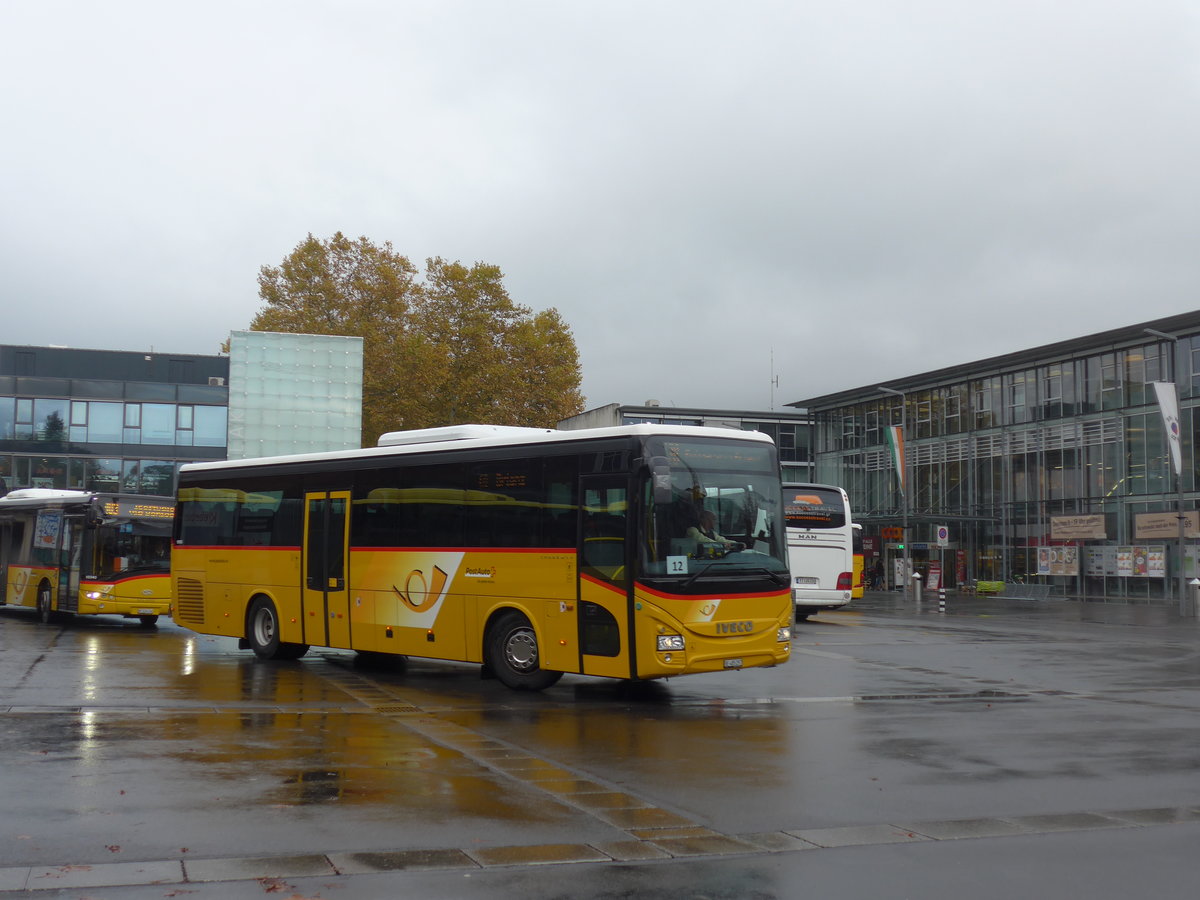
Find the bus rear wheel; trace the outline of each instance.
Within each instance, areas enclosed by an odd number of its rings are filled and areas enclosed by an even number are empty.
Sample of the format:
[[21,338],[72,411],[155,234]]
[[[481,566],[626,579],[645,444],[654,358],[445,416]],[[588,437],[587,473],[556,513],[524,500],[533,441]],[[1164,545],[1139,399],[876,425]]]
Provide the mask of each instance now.
[[247,638],[252,650],[258,658],[268,660],[298,659],[308,651],[308,645],[282,642],[279,636],[279,620],[275,605],[269,598],[259,597],[254,600],[247,616]]
[[539,668],[540,655],[536,634],[527,619],[521,614],[514,611],[502,614],[489,631],[485,655],[488,666],[501,682],[511,689],[538,691],[553,685],[561,678],[562,673]]

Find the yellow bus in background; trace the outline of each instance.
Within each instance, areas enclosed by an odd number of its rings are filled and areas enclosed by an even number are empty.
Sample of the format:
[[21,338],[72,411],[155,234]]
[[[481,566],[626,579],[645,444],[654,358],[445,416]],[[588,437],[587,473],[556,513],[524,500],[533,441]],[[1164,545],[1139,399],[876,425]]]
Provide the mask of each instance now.
[[171,613],[170,554],[174,498],[33,488],[14,491],[0,498],[0,605],[34,608],[44,623],[64,615],[113,615],[138,619],[142,625],[153,626],[160,616]]
[[626,679],[649,679],[781,664],[789,658],[792,613],[777,456],[772,440],[762,434],[713,428],[640,425],[573,431],[504,428],[478,425],[385,434],[378,448],[183,466],[179,478],[172,571],[176,595],[175,622],[200,633],[233,637],[263,659],[297,658],[314,646],[477,663],[511,688],[541,690],[568,673]]
[[861,523],[852,523],[853,576],[851,594],[853,599],[863,599],[865,592],[865,559],[863,537],[863,529]]

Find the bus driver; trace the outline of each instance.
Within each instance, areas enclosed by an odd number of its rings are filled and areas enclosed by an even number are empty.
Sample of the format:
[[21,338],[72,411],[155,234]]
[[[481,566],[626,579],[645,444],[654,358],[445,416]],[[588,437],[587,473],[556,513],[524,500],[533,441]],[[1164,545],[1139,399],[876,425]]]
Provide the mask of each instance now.
[[716,532],[716,516],[711,510],[703,509],[699,515],[699,523],[688,528],[685,535],[688,539],[696,541],[701,544],[721,544],[725,553],[743,550],[744,546],[742,543],[725,538]]

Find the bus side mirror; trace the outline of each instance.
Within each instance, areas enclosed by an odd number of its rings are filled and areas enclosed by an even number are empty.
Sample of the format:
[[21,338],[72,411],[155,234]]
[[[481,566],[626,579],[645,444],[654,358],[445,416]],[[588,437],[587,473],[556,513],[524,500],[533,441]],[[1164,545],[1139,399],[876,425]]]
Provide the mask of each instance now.
[[87,518],[88,516],[89,525],[96,526],[103,524],[106,519],[103,506],[99,500],[94,499],[89,502]]
[[654,502],[659,505],[665,505],[670,503],[672,499],[671,478],[671,470],[665,458],[656,457],[651,460],[651,467]]

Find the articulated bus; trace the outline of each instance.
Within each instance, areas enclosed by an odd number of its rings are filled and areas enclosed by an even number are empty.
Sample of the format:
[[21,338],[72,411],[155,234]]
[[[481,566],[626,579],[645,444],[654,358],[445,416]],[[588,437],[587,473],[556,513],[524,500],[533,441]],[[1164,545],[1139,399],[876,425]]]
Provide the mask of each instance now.
[[[230,636],[262,659],[296,658],[315,646],[475,663],[513,689],[541,690],[568,673],[636,680],[782,664],[789,659],[792,615],[776,451],[771,439],[756,433],[697,427],[638,425],[575,431],[465,426],[386,434],[375,448],[251,460],[187,464],[180,471],[172,563],[177,623],[200,633]],[[719,540],[687,536],[705,511],[714,513]]]
[[170,614],[170,551],[175,498],[46,489],[21,489],[0,497],[0,605],[35,608],[44,624],[61,615],[113,615],[138,619],[143,626],[153,626],[161,615]]
[[802,483],[784,485],[784,510],[796,621],[800,621],[819,611],[837,609],[850,603],[853,595],[854,574],[853,530],[848,496],[842,488],[830,485]]

